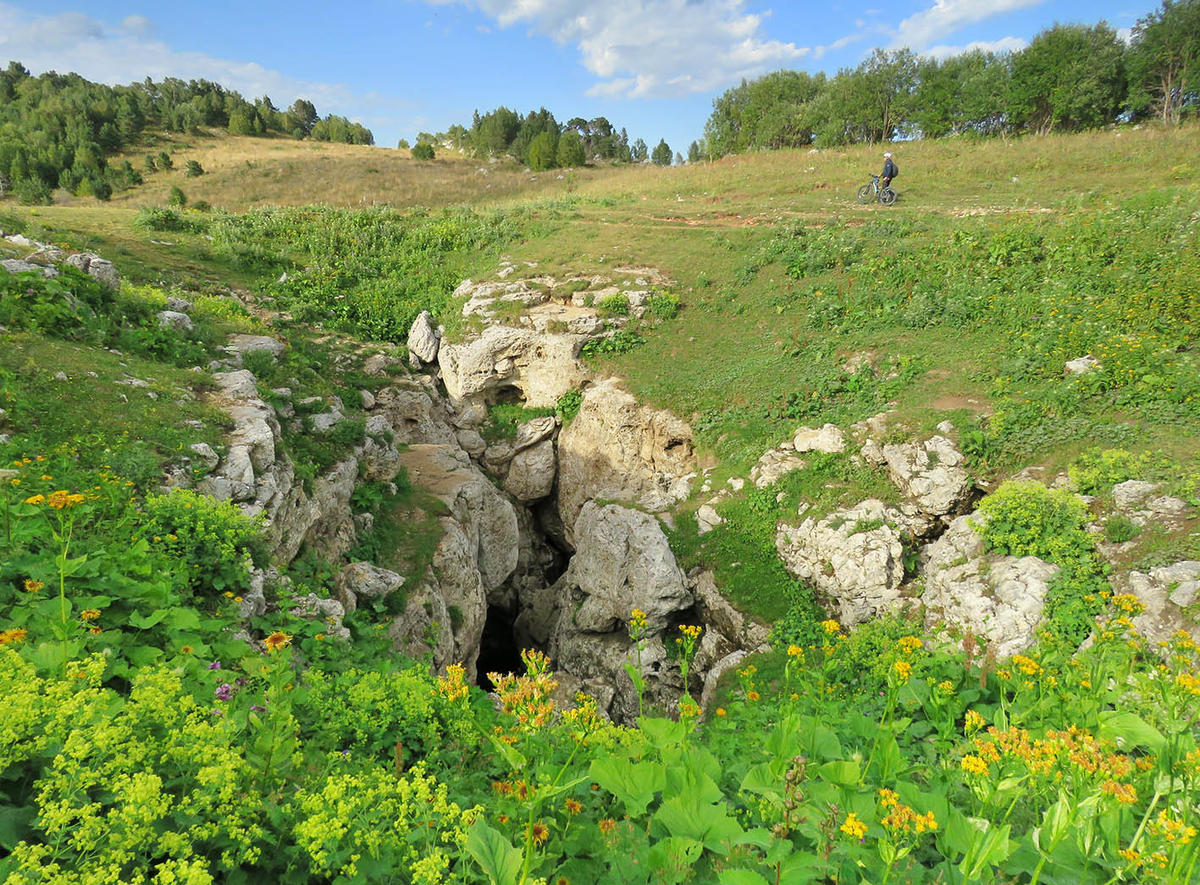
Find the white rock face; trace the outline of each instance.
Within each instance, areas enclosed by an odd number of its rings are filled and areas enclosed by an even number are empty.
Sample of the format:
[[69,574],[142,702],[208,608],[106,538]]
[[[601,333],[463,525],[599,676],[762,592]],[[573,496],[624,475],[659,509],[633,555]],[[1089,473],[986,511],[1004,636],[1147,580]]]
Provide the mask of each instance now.
[[923,442],[882,446],[882,453],[891,479],[908,499],[908,506],[900,508],[909,516],[924,517],[931,520],[959,513],[971,500],[972,484],[966,470],[962,467],[963,457],[953,442],[943,436],[935,436]]
[[700,507],[697,511],[698,534],[702,535],[706,534],[725,522],[713,506],[706,504]]
[[516,389],[530,407],[553,407],[563,394],[580,386],[591,374],[577,357],[585,339],[577,335],[544,333],[500,325],[487,326],[478,338],[462,344],[441,344],[438,361],[447,392],[456,409],[465,401],[493,402],[502,397],[507,390]]
[[793,440],[794,449],[798,453],[813,451],[828,453],[840,453],[844,451],[846,444],[845,437],[842,431],[835,425],[827,423],[818,429],[803,427],[798,430]]
[[427,311],[422,311],[414,322],[410,329],[407,341],[410,361],[419,368],[422,364],[431,364],[436,362],[440,343],[440,336],[433,324],[431,314]]
[[758,489],[765,488],[773,484],[792,471],[808,468],[808,462],[795,454],[793,450],[781,448],[777,448],[766,451],[751,470],[750,479]]
[[120,276],[112,263],[92,253],[75,253],[66,258],[66,263],[79,269],[88,274],[109,288],[115,290],[120,288]]
[[1152,643],[1169,640],[1177,631],[1183,631],[1196,641],[1200,641],[1200,625],[1184,611],[1200,601],[1200,561],[1183,561],[1169,566],[1154,568],[1147,573],[1133,571],[1122,581],[1113,580],[1115,590],[1134,593],[1145,604],[1145,611],[1133,620],[1134,625]]
[[277,339],[269,336],[242,334],[235,334],[230,337],[227,349],[230,353],[239,357],[248,353],[257,352],[268,352],[274,359],[278,359],[285,351],[285,345]]
[[334,580],[339,599],[347,613],[356,610],[360,600],[382,598],[401,588],[405,580],[402,576],[392,571],[378,567],[369,562],[359,561],[344,565]]
[[819,520],[808,518],[799,527],[781,526],[776,536],[776,548],[789,573],[812,584],[837,609],[839,621],[851,627],[887,610],[898,601],[904,573],[902,542],[895,525],[901,516],[876,499],[869,499],[850,509],[836,511]]
[[669,412],[640,404],[612,378],[587,388],[579,413],[561,432],[558,439],[558,507],[569,545],[573,543],[575,522],[584,504],[606,490],[622,490],[653,511],[664,509],[689,494],[688,478],[695,473],[692,429],[686,423]]
[[188,333],[194,330],[194,323],[190,317],[185,313],[171,310],[163,310],[156,313],[156,318],[160,327],[167,328],[173,328],[184,333]]
[[[593,681],[609,686],[608,712],[624,722],[637,715],[637,697],[623,664],[636,661],[634,646],[628,635],[628,623],[634,607],[645,611],[647,622],[641,670],[650,687],[648,693],[652,704],[676,696],[681,686],[676,665],[667,658],[663,634],[671,617],[694,604],[694,596],[676,562],[658,522],[649,515],[613,504],[602,506],[590,502],[583,507],[573,531],[580,545],[567,570],[552,589],[556,615],[549,649],[558,666],[586,682]],[[700,676],[696,676],[695,691],[700,690]]]
[[1042,620],[1047,590],[1059,572],[1059,567],[1032,556],[1018,557],[985,554],[982,538],[969,522],[983,522],[981,514],[955,518],[944,535],[923,549],[925,588],[922,600],[926,607],[926,628],[932,630],[940,622],[946,622],[985,638],[1001,660],[1030,648],[1036,638],[1036,631]]
[[1160,485],[1156,483],[1134,480],[1128,480],[1114,486],[1112,490],[1113,498],[1116,509],[1126,511],[1135,510],[1158,492]]
[[517,452],[509,463],[504,488],[520,502],[527,504],[547,497],[553,489],[557,463],[555,448],[552,440],[546,439],[530,447]]
[[1099,360],[1088,354],[1081,357],[1066,362],[1064,366],[1064,373],[1067,375],[1084,375],[1099,370],[1102,366]]

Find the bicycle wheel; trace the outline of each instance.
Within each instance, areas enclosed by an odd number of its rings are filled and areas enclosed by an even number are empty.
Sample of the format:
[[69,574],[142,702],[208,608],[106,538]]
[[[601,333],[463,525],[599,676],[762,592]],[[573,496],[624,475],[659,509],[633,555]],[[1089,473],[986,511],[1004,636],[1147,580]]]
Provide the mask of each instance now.
[[857,192],[857,198],[858,202],[863,204],[871,202],[874,198],[871,185],[867,184],[862,186]]
[[881,190],[879,197],[880,202],[885,206],[889,206],[895,203],[897,196],[896,192],[889,187]]

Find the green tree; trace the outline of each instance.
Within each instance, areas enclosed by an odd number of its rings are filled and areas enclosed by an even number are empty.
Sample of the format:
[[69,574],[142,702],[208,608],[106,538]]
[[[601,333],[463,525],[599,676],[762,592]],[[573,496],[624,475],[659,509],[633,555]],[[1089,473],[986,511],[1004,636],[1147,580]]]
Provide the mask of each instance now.
[[188,199],[182,189],[177,186],[173,186],[170,191],[167,201],[169,205],[181,208],[185,207]]
[[651,155],[652,162],[661,166],[667,166],[671,165],[673,155],[669,146],[664,139],[660,139],[660,141],[653,151]]
[[202,176],[206,172],[197,160],[191,159],[187,161],[185,168],[185,176],[191,178]]
[[1160,8],[1139,20],[1133,31],[1132,40],[1127,56],[1129,87],[1129,107],[1135,116],[1157,115],[1165,124],[1177,124],[1200,105],[1200,0],[1165,0]]
[[414,159],[421,160],[433,160],[435,157],[435,150],[432,144],[427,141],[421,141],[411,148],[411,154]]
[[698,141],[694,141],[689,145],[687,162],[692,163],[700,162],[701,157],[701,149]]
[[528,163],[531,170],[537,172],[554,168],[556,162],[558,143],[558,137],[555,132],[548,130],[536,136],[530,144],[528,152]]
[[635,162],[645,162],[649,157],[649,152],[648,147],[643,139],[637,138],[633,144],[631,150],[631,159]]
[[313,103],[305,99],[297,98],[288,109],[287,113],[293,123],[295,128],[299,128],[304,136],[308,136],[319,119],[317,111]]
[[1123,45],[1114,30],[1103,22],[1094,26],[1074,25],[1057,25],[1038,34],[1027,48],[1015,56],[1012,75],[1010,112],[1017,126],[1037,133],[1046,134],[1053,131],[1074,131],[1102,126],[1115,119],[1125,96],[1126,81],[1123,64]]
[[410,148],[410,144],[406,138],[400,138],[397,147],[401,150],[405,150]]
[[760,148],[794,147],[812,143],[813,132],[807,121],[805,108],[825,88],[825,74],[813,76],[805,72],[777,71],[752,81],[743,80],[741,84],[728,90],[713,101],[713,110],[705,126],[705,140],[714,156]]
[[250,108],[236,110],[229,116],[228,130],[231,135],[248,136],[254,135],[255,133],[253,116]]
[[586,155],[584,143],[578,132],[569,128],[560,138],[558,144],[556,158],[558,166],[569,168],[583,166],[586,161]]
[[160,169],[165,170],[171,170],[173,167],[173,161],[169,154],[165,151],[161,151],[157,157],[157,164]]

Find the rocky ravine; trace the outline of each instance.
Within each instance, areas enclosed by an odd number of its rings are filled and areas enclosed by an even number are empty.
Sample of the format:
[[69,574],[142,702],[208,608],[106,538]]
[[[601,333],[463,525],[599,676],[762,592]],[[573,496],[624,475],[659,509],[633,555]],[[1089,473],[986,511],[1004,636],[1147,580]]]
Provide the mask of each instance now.
[[[364,443],[309,484],[301,483],[281,443],[282,422],[297,421],[289,390],[275,390],[268,405],[242,359],[250,351],[282,357],[286,344],[269,336],[233,335],[224,359],[210,366],[233,427],[223,454],[194,445],[191,459],[209,471],[198,488],[264,518],[276,565],[287,565],[304,544],[338,563],[370,524],[349,505],[359,479],[387,481],[403,467],[411,481],[445,505],[431,568],[417,586],[371,562],[347,562],[336,577],[336,599],[305,598],[299,611],[327,621],[329,636],[349,636],[340,619],[363,601],[403,593],[404,607],[386,626],[396,649],[430,657],[438,668],[461,660],[474,678],[485,646],[538,647],[551,653],[565,697],[587,690],[612,717],[626,722],[636,715],[637,699],[624,668],[636,658],[628,632],[633,607],[648,615],[641,661],[650,703],[670,708],[684,688],[666,649],[682,623],[704,625],[690,689],[708,704],[720,675],[766,644],[768,630],[728,605],[707,572],[683,573],[672,554],[659,520],[691,496],[698,477],[691,427],[668,412],[642,405],[614,378],[595,378],[579,354],[587,340],[613,334],[623,325],[592,308],[595,298],[623,292],[635,316],[660,278],[647,268],[616,268],[629,279],[623,287],[604,277],[508,279],[516,267],[509,262],[494,281],[460,285],[464,315],[482,326],[463,342],[447,343],[427,313],[417,319],[406,342],[412,374],[387,353],[351,353],[343,365],[389,381],[360,403],[368,416]],[[779,526],[775,547],[788,571],[815,587],[830,613],[848,627],[909,603],[918,577],[929,630],[950,623],[987,638],[1003,657],[1031,645],[1057,568],[1038,559],[990,556],[971,525],[978,496],[947,423],[932,436],[897,444],[885,412],[844,432],[833,425],[798,429],[793,439],[765,453],[747,479],[735,478],[696,512],[702,534],[720,525],[719,503],[751,483],[765,488],[791,470],[804,469],[812,452],[846,452],[885,473],[900,493],[895,506],[872,500]],[[1200,629],[1184,613],[1200,592],[1200,562],[1116,575],[1115,588],[1135,593],[1148,605],[1137,625],[1154,638],[1184,628],[1200,639]],[[522,423],[514,438],[487,443],[481,433],[489,406],[502,401],[549,407],[570,390],[582,390],[580,411],[565,427],[553,416]],[[1113,491],[1119,509],[1140,524],[1178,520],[1187,505],[1136,481]],[[274,569],[256,575],[242,606],[246,616],[264,612],[283,577]],[[313,433],[327,432],[345,418],[346,405],[333,396],[311,415]],[[159,321],[187,328],[189,304],[180,301]],[[105,262],[90,256],[88,272],[107,273]],[[188,484],[191,471],[177,471],[167,483]]]

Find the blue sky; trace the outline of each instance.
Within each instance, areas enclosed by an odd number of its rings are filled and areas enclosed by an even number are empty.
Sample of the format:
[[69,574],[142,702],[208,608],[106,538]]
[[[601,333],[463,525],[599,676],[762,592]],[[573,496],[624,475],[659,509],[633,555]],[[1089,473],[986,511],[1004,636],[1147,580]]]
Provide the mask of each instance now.
[[337,112],[365,123],[384,147],[424,130],[435,132],[501,104],[524,112],[544,105],[561,120],[603,115],[653,146],[662,137],[679,152],[700,135],[714,97],[741,79],[785,67],[832,73],[857,64],[873,47],[910,47],[922,53],[947,54],[971,45],[1016,49],[1053,22],[1107,22],[1125,30],[1159,3],[1148,0],[836,0],[824,3],[741,0],[379,0],[316,4],[211,0],[198,5],[144,0],[0,2],[0,63],[18,59],[32,71],[76,71],[91,79],[115,84],[168,76],[213,79],[254,98],[266,93],[281,107],[300,95],[312,99],[322,114]]

